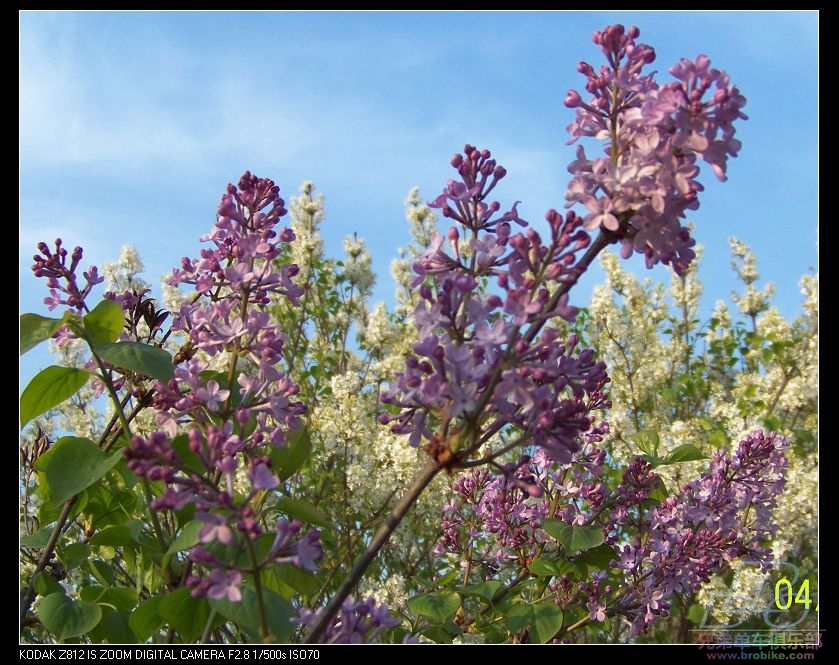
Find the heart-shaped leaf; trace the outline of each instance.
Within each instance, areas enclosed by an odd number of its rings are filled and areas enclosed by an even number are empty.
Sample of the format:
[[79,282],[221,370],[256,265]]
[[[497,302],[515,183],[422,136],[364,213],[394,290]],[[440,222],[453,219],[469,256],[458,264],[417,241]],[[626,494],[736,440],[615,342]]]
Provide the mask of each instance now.
[[83,317],[84,328],[90,342],[94,344],[115,342],[124,326],[124,314],[121,306],[113,300],[104,299],[91,311]]
[[460,606],[460,598],[458,594],[452,591],[446,590],[441,590],[430,593],[426,593],[415,596],[408,601],[408,607],[419,614],[426,616],[437,622],[444,622],[454,616]]
[[100,621],[102,614],[102,610],[97,604],[83,601],[76,601],[61,593],[53,593],[41,599],[37,609],[38,617],[45,627],[61,641],[70,638],[82,635],[93,629]]
[[64,324],[63,319],[56,319],[45,317],[36,314],[28,313],[20,316],[20,355],[22,355],[32,348],[54,335]]
[[49,366],[37,374],[29,383],[22,393],[20,400],[20,428],[26,425],[29,421],[61,403],[76,393],[93,376],[87,371],[74,368],[57,366]]
[[105,475],[121,459],[121,451],[116,451],[109,455],[105,453],[92,441],[85,438],[61,437],[46,453],[39,457],[35,464],[42,485],[50,497],[54,505],[59,505],[93,484]]
[[596,525],[571,525],[559,520],[546,519],[543,523],[543,527],[546,532],[561,543],[567,554],[573,554],[596,547],[603,543],[606,538],[602,528]]
[[543,644],[549,641],[560,629],[563,623],[563,611],[552,602],[533,604],[520,604],[513,607],[507,615],[505,622],[508,628],[514,632],[529,626],[532,642]]
[[174,370],[171,356],[167,351],[152,345],[134,342],[111,343],[97,344],[95,350],[100,357],[115,366],[149,376],[165,382],[172,378]]

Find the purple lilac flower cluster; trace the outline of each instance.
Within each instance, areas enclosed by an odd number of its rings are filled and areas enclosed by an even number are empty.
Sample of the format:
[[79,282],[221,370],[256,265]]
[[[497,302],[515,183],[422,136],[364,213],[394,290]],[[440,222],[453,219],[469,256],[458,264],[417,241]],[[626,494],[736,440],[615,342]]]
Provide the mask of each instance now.
[[[135,436],[125,454],[132,472],[166,484],[165,492],[153,502],[152,508],[179,510],[192,503],[196,518],[205,524],[199,534],[200,545],[190,550],[193,561],[213,568],[209,578],[192,577],[188,582],[196,595],[239,600],[242,573],[213,554],[213,545],[232,546],[240,536],[252,541],[262,535],[263,527],[252,503],[258,492],[276,489],[281,481],[271,470],[271,461],[265,446],[283,447],[287,433],[300,427],[300,417],[307,407],[295,399],[300,389],[280,370],[284,337],[262,308],[274,294],[296,301],[301,289],[291,282],[298,269],[293,265],[274,266],[280,244],[295,239],[290,229],[273,229],[286,211],[277,186],[271,180],[258,178],[246,171],[237,186],[229,185],[218,209],[218,219],[212,233],[203,238],[214,246],[203,250],[199,259],[182,259],[181,268],[173,271],[168,283],[193,285],[197,296],[182,306],[172,325],[185,336],[190,356],[200,349],[210,357],[225,353],[223,372],[209,372],[208,363],[196,357],[185,359],[175,370],[172,381],[156,384],[154,402],[160,430],[147,438]],[[313,571],[322,553],[317,530],[301,535],[301,524],[281,519],[274,526],[275,537],[264,561],[288,561]],[[248,488],[242,497],[234,482],[238,471],[243,471]],[[185,445],[178,449],[172,442],[182,428],[186,431]]]
[[540,448],[532,458],[526,455],[502,475],[493,474],[486,468],[474,468],[458,476],[453,483],[454,497],[443,506],[442,535],[434,549],[435,554],[455,553],[461,555],[461,566],[482,570],[485,579],[490,579],[514,562],[525,568],[552,540],[541,528],[546,517],[560,519],[569,524],[582,524],[590,522],[604,501],[604,486],[600,479],[606,454],[591,444],[608,430],[608,424],[602,423],[595,428],[596,434],[587,438],[582,448],[574,453],[568,462],[557,464]]
[[97,266],[93,266],[83,273],[85,281],[84,287],[80,287],[77,281],[76,271],[83,255],[83,249],[77,245],[70,256],[70,266],[67,265],[67,250],[62,245],[62,239],[55,239],[55,251],[51,252],[47,244],[43,242],[38,243],[37,247],[41,255],[33,255],[33,261],[32,270],[36,277],[43,277],[47,279],[47,286],[50,290],[50,296],[43,300],[51,312],[60,305],[65,305],[80,313],[88,310],[85,300],[95,285],[103,282],[104,278],[98,274]]
[[[709,470],[698,479],[684,485],[678,495],[669,497],[648,513],[645,531],[620,549],[620,559],[612,564],[625,575],[628,590],[614,603],[615,611],[631,620],[633,634],[643,633],[658,616],[666,616],[669,609],[668,599],[674,594],[694,592],[727,562],[740,557],[762,564],[767,572],[771,562],[771,550],[763,545],[775,535],[778,525],[773,523],[772,511],[777,505],[776,497],[784,490],[787,461],[783,451],[788,442],[778,434],[758,431],[743,439],[730,456],[720,451],[714,453]],[[638,487],[637,479],[625,478],[625,484]]]
[[[434,554],[456,553],[462,555],[461,567],[479,566],[485,577],[490,578],[512,561],[525,562],[534,555],[540,544],[534,537],[548,513],[549,503],[544,499],[527,500],[528,494],[525,490],[509,483],[507,477],[493,474],[486,468],[472,470],[459,476],[452,485],[455,496],[443,506],[442,536],[434,548]],[[470,507],[470,511],[461,511],[461,501]],[[521,478],[527,471],[520,471],[516,475]]]
[[[400,620],[391,615],[386,604],[378,605],[376,599],[372,596],[364,600],[357,601],[350,597],[343,604],[321,638],[320,642],[330,644],[346,644],[371,643],[386,629],[400,626]],[[300,617],[297,621],[310,629],[315,623],[318,617],[318,612],[308,609],[303,609],[300,613]]]
[[567,127],[573,142],[582,136],[605,140],[604,156],[590,159],[579,145],[576,159],[568,168],[573,177],[566,196],[569,207],[579,202],[590,211],[583,223],[586,229],[601,227],[615,233],[622,241],[624,258],[636,251],[645,255],[649,267],[658,262],[670,264],[680,275],[694,258],[694,241],[679,220],[700,205],[696,194],[704,189],[698,180],[697,157],[708,163],[718,178],[724,181],[728,156],[736,156],[742,144],[735,137],[734,121],[747,118],[741,111],[746,101],[724,71],[713,69],[709,59],[702,54],[694,61],[683,59],[668,70],[677,81],[660,86],[652,74],[643,74],[643,68],[657,57],[649,45],[635,43],[640,31],[635,26],[627,30],[619,24],[594,33],[594,40],[609,62],[598,70],[584,61],[577,68],[586,78],[585,90],[592,96],[586,102],[577,91],[570,91],[565,100],[566,106],[577,109],[575,121]]
[[[104,281],[96,266],[92,266],[82,273],[85,283],[83,288],[79,287],[77,272],[83,253],[83,248],[77,245],[72,252],[69,267],[67,263],[67,251],[59,237],[55,242],[55,251],[51,252],[46,243],[40,242],[37,246],[42,255],[33,256],[32,270],[36,277],[45,277],[51,295],[43,300],[51,311],[64,304],[77,314],[90,311],[86,301],[93,288]],[[137,324],[143,318],[148,328],[146,341],[150,342],[161,330],[162,323],[170,316],[168,312],[156,310],[152,299],[145,297],[146,292],[140,293],[129,291],[118,294],[109,291],[104,294],[105,298],[116,301],[126,313],[126,327],[131,332],[121,331],[119,341],[138,341]],[[63,326],[52,336],[57,345],[63,347],[76,337],[68,326]],[[97,398],[106,391],[105,384],[97,377],[89,383]],[[83,367],[95,375],[99,368],[96,358],[90,357]],[[113,378],[113,389],[120,390],[126,383],[126,375]],[[122,372],[105,361],[99,360],[108,368]]]
[[785,438],[759,431],[743,439],[731,455],[716,451],[707,472],[681,488],[681,492],[660,502],[648,500],[662,484],[649,462],[637,457],[624,471],[621,483],[612,491],[607,484],[607,453],[588,442],[565,464],[553,463],[541,450],[515,473],[520,478],[538,485],[540,492],[530,492],[510,483],[507,477],[491,475],[487,469],[469,469],[453,482],[455,497],[442,508],[443,533],[435,548],[436,554],[457,553],[464,568],[482,571],[484,579],[513,579],[522,571],[527,571],[535,556],[558,557],[557,561],[574,560],[577,555],[560,552],[542,526],[546,518],[556,518],[570,525],[597,525],[603,529],[606,544],[616,556],[608,569],[596,570],[578,579],[573,572],[555,577],[549,586],[557,605],[566,610],[586,606],[591,621],[604,621],[607,616],[622,616],[630,625],[633,636],[643,633],[659,617],[667,616],[672,595],[693,593],[728,561],[740,558],[770,566],[772,553],[764,544],[777,531],[771,513],[785,484]]
[[[430,204],[456,223],[444,236],[436,234],[431,246],[414,263],[420,299],[414,314],[419,341],[406,361],[406,368],[383,395],[382,402],[402,409],[398,414],[386,413],[379,419],[397,433],[408,433],[411,446],[428,439],[434,451],[466,458],[503,429],[513,427],[559,460],[567,460],[579,446],[578,437],[592,426],[589,412],[607,404],[602,390],[608,380],[603,363],[595,361],[592,350],[577,350],[578,340],[573,334],[565,339],[557,328],[542,329],[547,321],[558,316],[571,321],[578,311],[568,304],[567,291],[583,270],[575,254],[591,243],[580,218],[570,211],[564,220],[555,210],[547,214],[551,237],[547,243],[512,209],[499,215],[500,204],[487,198],[506,173],[488,152],[469,145],[451,161],[460,178],[449,182],[443,193]],[[527,229],[514,235],[512,223]],[[498,290],[482,288],[493,281]]]

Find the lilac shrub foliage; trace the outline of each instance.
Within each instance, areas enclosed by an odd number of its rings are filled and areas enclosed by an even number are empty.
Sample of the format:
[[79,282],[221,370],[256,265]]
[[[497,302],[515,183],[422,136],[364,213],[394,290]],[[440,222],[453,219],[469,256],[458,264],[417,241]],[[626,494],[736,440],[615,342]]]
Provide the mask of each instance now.
[[[655,60],[653,48],[636,42],[639,30],[615,25],[593,35],[608,64],[598,69],[581,62],[588,99],[572,90],[564,101],[577,115],[568,129],[573,139],[602,140],[602,155],[591,160],[581,144],[569,169],[568,208],[581,204],[587,213],[548,211],[546,240],[512,206],[505,210],[492,196],[507,172],[487,151],[468,145],[450,161],[457,175],[429,205],[453,223],[416,258],[416,343],[403,369],[382,393],[380,420],[454,476],[452,499],[443,507],[442,530],[433,553],[459,563],[463,586],[477,579],[508,585],[498,599],[528,577],[542,577],[545,583],[520,595],[524,601],[552,604],[577,622],[542,638],[561,639],[583,624],[620,617],[637,636],[670,610],[674,595],[695,592],[724,561],[746,556],[767,566],[772,554],[763,545],[774,532],[770,514],[784,482],[783,438],[756,431],[731,453],[715,452],[708,471],[667,498],[654,466],[663,461],[638,458],[618,474],[608,455],[609,428],[601,413],[609,408],[607,367],[567,329],[577,314],[568,294],[602,248],[619,242],[624,258],[636,252],[681,274],[695,257],[684,215],[698,207],[700,160],[724,181],[728,159],[740,150],[733,126],[746,102],[724,72],[712,68],[705,55],[670,68],[674,81],[661,86],[644,68]],[[261,576],[284,564],[315,573],[324,551],[320,533],[265,500],[283,487],[276,451],[287,450],[307,413],[285,355],[285,336],[267,310],[279,297],[295,307],[304,291],[294,281],[298,266],[284,260],[295,233],[278,225],[287,212],[275,182],[246,173],[222,196],[216,223],[197,259],[184,258],[167,283],[192,291],[159,341],[166,312],[157,312],[144,293],[106,294],[123,309],[128,325],[119,342],[180,342],[170,379],[153,381],[101,356],[95,343],[89,370],[101,369],[101,390],[123,391],[154,411],[154,432],[134,435],[123,416],[126,467],[144,481],[156,535],[164,547],[173,534],[164,534],[155,515],[164,513],[195,521],[193,539],[183,539],[179,582],[195,598],[241,604],[252,590],[258,598],[259,637],[274,640]],[[327,643],[374,640],[401,623],[373,597],[358,601],[349,596],[331,617],[297,600],[293,622]],[[32,271],[48,280],[50,310],[65,304],[76,316],[90,311],[84,300],[102,279],[92,267],[80,287],[76,272],[83,253],[78,247],[69,258],[59,239],[54,253],[42,242]],[[466,612],[458,623],[481,628]],[[148,328],[142,340],[137,326],[143,318]],[[67,327],[55,334],[60,340],[72,336]]]
[[[272,469],[271,451],[285,448],[289,435],[299,429],[307,407],[295,398],[300,390],[283,370],[284,333],[272,322],[266,307],[274,297],[283,297],[295,305],[303,290],[292,282],[298,266],[278,263],[282,245],[295,240],[291,229],[276,227],[287,212],[275,182],[245,173],[236,185],[230,184],[218,207],[216,226],[201,240],[210,244],[197,259],[184,258],[168,279],[169,285],[192,287],[193,293],[175,316],[168,334],[180,335],[183,343],[176,355],[172,380],[155,383],[149,391],[136,384],[131,389],[151,402],[159,429],[148,436],[133,436],[123,453],[130,471],[164,489],[148,503],[153,514],[166,510],[192,516],[200,525],[193,544],[184,543],[189,556],[183,581],[193,597],[242,602],[245,579],[251,575],[262,597],[268,592],[259,588],[260,571],[285,563],[314,572],[323,553],[319,529],[305,529],[302,521],[272,516],[263,508],[265,495],[280,487],[281,480]],[[64,304],[80,312],[88,310],[85,299],[94,284],[101,282],[95,267],[84,273],[86,288],[79,289],[75,272],[82,255],[81,247],[73,251],[71,266],[66,266],[66,252],[58,239],[54,254],[42,243],[32,271],[47,279],[52,293],[46,304]],[[371,601],[347,602],[340,623],[348,641],[371,638],[394,622],[386,619],[387,607],[370,608]],[[144,301],[140,293],[105,294],[125,310],[127,319],[137,322],[131,311]],[[164,312],[149,313],[149,340],[165,318]],[[273,640],[262,607],[260,637]],[[124,377],[109,382],[115,390],[126,385]],[[352,629],[346,628],[351,617],[358,617]],[[122,333],[123,342],[137,339]]]

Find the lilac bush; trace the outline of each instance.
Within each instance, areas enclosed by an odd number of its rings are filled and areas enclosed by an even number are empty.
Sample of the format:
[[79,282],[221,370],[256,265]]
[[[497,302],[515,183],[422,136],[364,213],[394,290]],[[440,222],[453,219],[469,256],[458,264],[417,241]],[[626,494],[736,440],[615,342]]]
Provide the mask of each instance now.
[[[548,210],[545,239],[516,210],[494,199],[507,172],[488,151],[468,145],[450,161],[457,174],[429,205],[452,225],[434,234],[414,262],[414,341],[399,372],[375,386],[377,421],[427,454],[427,463],[408,488],[396,488],[374,517],[382,525],[373,533],[355,517],[356,531],[334,528],[320,506],[346,478],[328,479],[342,470],[313,454],[310,414],[328,392],[325,372],[337,379],[353,367],[346,337],[371,285],[357,241],[350,242],[353,275],[343,313],[336,278],[315,257],[316,242],[307,244],[305,288],[297,283],[293,230],[279,225],[287,211],[275,182],[246,173],[222,197],[215,224],[197,258],[183,258],[167,286],[187,288],[171,318],[140,290],[110,293],[92,309],[85,302],[101,279],[94,267],[76,278],[83,251],[40,245],[32,271],[48,280],[48,308],[68,307],[62,319],[22,318],[22,351],[47,338],[83,340],[91,354],[84,368],[50,368],[36,378],[21,398],[22,425],[71,396],[95,374],[96,387],[111,399],[114,415],[99,440],[66,436],[25,458],[29,473],[39,472],[45,485],[44,533],[28,534],[41,552],[21,599],[23,628],[37,595],[39,623],[60,637],[114,637],[95,624],[72,635],[57,627],[58,605],[67,601],[89,617],[111,611],[132,640],[255,640],[345,643],[423,636],[443,641],[478,633],[500,641],[559,641],[575,639],[588,628],[620,620],[633,638],[667,615],[678,598],[697,591],[724,562],[744,557],[769,566],[775,497],[784,489],[784,438],[757,430],[730,452],[716,451],[708,470],[669,497],[656,468],[703,457],[688,445],[663,458],[646,450],[622,469],[610,453],[608,368],[570,327],[579,311],[569,294],[600,252],[612,243],[682,274],[695,258],[694,241],[682,220],[699,206],[701,160],[723,181],[729,159],[741,149],[733,128],[746,101],[705,55],[670,68],[674,81],[662,85],[644,68],[656,59],[652,47],[636,42],[640,31],[613,25],[593,36],[608,65],[579,64],[587,95],[569,92],[564,103],[577,111],[570,140],[602,140],[602,156],[590,159],[579,145],[565,202],[587,212]],[[374,596],[359,600],[358,584],[420,495],[444,470],[452,483],[437,532],[417,536],[432,559],[430,580],[383,562],[378,573],[404,575],[415,594],[394,614]],[[68,566],[75,548],[91,556],[114,544],[125,545],[125,566],[113,574],[133,592],[134,609],[119,606],[98,577],[83,580],[78,600],[47,576],[55,551]],[[306,357],[309,328],[323,329],[333,320],[342,322],[337,360]],[[92,473],[74,482],[60,469],[72,446],[84,448]],[[309,187],[302,205],[313,220],[320,213]],[[154,568],[140,580],[130,576],[151,558]]]
[[[576,120],[568,128],[573,138],[590,137],[604,140],[604,157],[588,160],[581,145],[569,170],[573,176],[567,193],[568,206],[582,202],[591,212],[582,219],[570,210],[565,219],[553,209],[546,214],[551,239],[547,243],[519,216],[515,205],[500,215],[501,204],[488,198],[507,171],[487,151],[468,146],[451,160],[458,175],[431,204],[456,224],[437,237],[414,265],[421,298],[414,317],[420,343],[383,401],[401,408],[400,413],[382,415],[396,432],[409,433],[411,445],[438,437],[433,446],[447,448],[454,439],[466,458],[509,424],[521,429],[523,437],[545,447],[555,460],[567,460],[591,422],[587,412],[607,406],[601,391],[608,380],[603,365],[594,361],[594,351],[574,352],[577,342],[573,336],[563,345],[558,329],[541,330],[551,318],[573,320],[576,309],[569,304],[568,292],[604,246],[621,241],[624,258],[637,251],[646,255],[648,267],[660,261],[682,272],[694,257],[689,231],[679,223],[687,210],[698,208],[697,157],[709,163],[717,176],[724,180],[728,155],[736,156],[739,146],[733,125],[746,101],[724,72],[710,68],[710,60],[701,55],[694,64],[684,59],[670,71],[678,80],[662,87],[642,68],[656,58],[652,47],[634,42],[639,29],[611,26],[593,37],[610,64],[597,71],[586,62],[578,67],[592,96],[588,103],[572,90],[565,104],[577,109]],[[486,280],[493,280],[499,292],[478,289]],[[586,230],[601,230],[593,244]],[[435,432],[429,425],[429,418],[441,421]],[[527,229],[513,235],[512,223]]]
[[[576,351],[577,338],[561,339],[559,330],[550,329],[535,337],[546,321],[554,317],[573,318],[575,310],[568,305],[565,290],[584,269],[576,260],[576,252],[589,245],[589,237],[580,227],[581,220],[570,212],[565,221],[556,211],[548,213],[552,240],[545,246],[536,232],[512,234],[511,222],[527,226],[514,209],[497,216],[498,202],[486,203],[486,198],[506,172],[491,159],[491,153],[469,146],[451,161],[463,180],[450,181],[445,192],[431,205],[442,208],[444,216],[459,221],[469,252],[461,252],[461,230],[454,226],[446,233],[451,254],[446,253],[440,234],[415,265],[421,301],[414,314],[419,341],[392,388],[382,396],[382,402],[402,408],[398,415],[383,414],[380,419],[398,433],[410,433],[409,442],[416,446],[425,438],[436,456],[469,455],[510,425],[521,429],[523,436],[534,437],[557,459],[567,458],[577,447],[577,437],[591,427],[588,411],[605,405],[602,389],[608,380],[604,364],[595,362],[593,350]],[[480,293],[480,282],[493,277],[502,293]],[[434,287],[422,283],[425,276],[432,276]]]
[[[616,612],[632,618],[633,633],[643,632],[658,616],[666,616],[671,596],[678,593],[688,593],[698,590],[723,563],[741,558],[759,563],[766,572],[771,567],[772,553],[763,544],[775,534],[779,525],[773,523],[772,509],[777,505],[777,496],[786,488],[785,470],[789,463],[783,453],[788,441],[774,433],[758,431],[741,441],[729,456],[720,450],[714,453],[709,470],[698,479],[685,484],[678,495],[669,497],[649,511],[646,521],[638,524],[648,529],[648,534],[640,534],[620,549],[621,558],[615,565],[631,583],[628,591],[618,600]],[[632,490],[643,485],[632,479]]]

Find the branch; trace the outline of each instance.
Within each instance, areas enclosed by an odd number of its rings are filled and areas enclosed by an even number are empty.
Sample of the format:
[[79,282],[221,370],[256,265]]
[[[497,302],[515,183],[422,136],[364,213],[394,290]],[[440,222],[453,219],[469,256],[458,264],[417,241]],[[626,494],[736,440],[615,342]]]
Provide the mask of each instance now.
[[429,459],[425,466],[416,477],[412,485],[376,532],[366,550],[358,559],[349,574],[323,611],[319,613],[317,620],[308,633],[304,643],[317,643],[345,600],[362,577],[364,573],[410,509],[430,482],[443,469],[433,459]]

